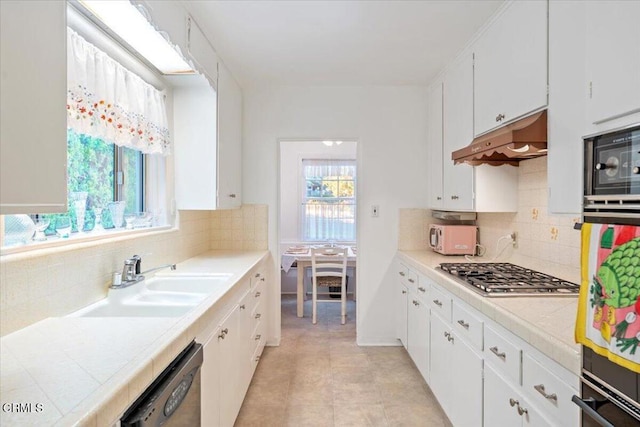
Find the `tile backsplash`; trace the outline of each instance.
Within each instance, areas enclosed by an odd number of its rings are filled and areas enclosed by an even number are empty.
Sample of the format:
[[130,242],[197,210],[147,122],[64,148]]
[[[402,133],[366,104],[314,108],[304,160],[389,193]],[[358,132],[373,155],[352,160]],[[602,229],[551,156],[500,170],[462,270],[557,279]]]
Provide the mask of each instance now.
[[240,209],[228,211],[180,211],[180,229],[161,231],[68,245],[69,246],[28,251],[0,257],[0,332],[2,336],[48,317],[65,315],[105,297],[114,272],[122,270],[123,260],[135,254],[141,255],[143,262],[143,270],[167,263],[178,263],[210,249],[241,249],[250,250],[267,249],[267,205],[245,205]]
[[[580,232],[573,229],[574,223],[580,220],[579,215],[548,215],[547,156],[520,162],[518,176],[519,196],[517,213],[479,213],[476,223],[479,227],[479,243],[487,249],[480,261],[490,261],[499,254],[496,261],[509,261],[526,267],[546,271],[570,281],[579,282],[580,276],[579,262],[580,256]],[[428,223],[435,222],[428,209],[401,209],[399,216],[399,250],[422,250],[427,248]],[[513,248],[509,240],[500,238],[514,231],[517,233],[517,247]]]

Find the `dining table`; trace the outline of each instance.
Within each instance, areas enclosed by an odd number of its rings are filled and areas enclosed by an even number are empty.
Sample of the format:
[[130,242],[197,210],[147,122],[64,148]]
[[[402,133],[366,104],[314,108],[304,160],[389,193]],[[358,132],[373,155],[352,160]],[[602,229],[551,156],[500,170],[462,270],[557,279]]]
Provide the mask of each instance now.
[[[297,270],[297,285],[296,289],[297,301],[297,317],[304,317],[304,302],[305,298],[304,285],[304,274],[306,269],[311,267],[312,262],[311,249],[324,247],[334,249],[340,249],[340,246],[331,246],[321,245],[315,246],[311,245],[307,246],[293,246],[288,248],[282,255],[281,262],[282,268],[286,273],[295,263]],[[349,246],[347,246],[347,266],[355,268],[357,259],[357,248]],[[321,255],[316,256],[329,258],[334,255]]]

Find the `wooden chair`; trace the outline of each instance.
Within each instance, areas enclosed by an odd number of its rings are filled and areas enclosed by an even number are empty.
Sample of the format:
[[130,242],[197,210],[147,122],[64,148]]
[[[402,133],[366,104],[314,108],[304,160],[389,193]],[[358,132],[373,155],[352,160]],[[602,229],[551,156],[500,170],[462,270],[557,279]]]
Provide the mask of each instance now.
[[[312,248],[311,252],[312,266],[312,323],[316,325],[317,319],[318,287],[340,287],[341,319],[342,324],[346,324],[346,276],[348,248],[337,247],[333,248]],[[334,302],[332,301],[320,301],[323,302]],[[328,250],[332,251],[328,254]]]

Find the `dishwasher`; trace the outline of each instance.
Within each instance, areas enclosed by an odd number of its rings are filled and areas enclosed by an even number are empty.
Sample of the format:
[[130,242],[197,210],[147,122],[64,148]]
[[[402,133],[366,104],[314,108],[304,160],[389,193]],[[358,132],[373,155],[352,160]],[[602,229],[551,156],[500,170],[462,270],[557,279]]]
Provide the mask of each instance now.
[[124,414],[120,421],[122,427],[173,426],[200,426],[201,422],[200,368],[203,361],[202,345],[192,341],[154,381],[130,407]]

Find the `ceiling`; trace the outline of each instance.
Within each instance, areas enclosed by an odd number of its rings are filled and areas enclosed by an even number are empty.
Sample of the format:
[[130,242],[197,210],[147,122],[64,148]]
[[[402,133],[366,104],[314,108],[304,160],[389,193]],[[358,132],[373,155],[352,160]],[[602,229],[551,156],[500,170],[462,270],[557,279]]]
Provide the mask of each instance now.
[[454,58],[472,36],[504,1],[479,0],[349,1],[192,1],[187,1],[187,7],[211,42],[221,58],[243,87],[255,85],[425,85],[429,83],[448,62]]

